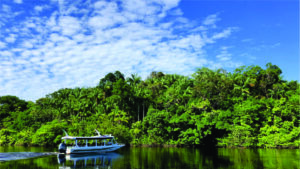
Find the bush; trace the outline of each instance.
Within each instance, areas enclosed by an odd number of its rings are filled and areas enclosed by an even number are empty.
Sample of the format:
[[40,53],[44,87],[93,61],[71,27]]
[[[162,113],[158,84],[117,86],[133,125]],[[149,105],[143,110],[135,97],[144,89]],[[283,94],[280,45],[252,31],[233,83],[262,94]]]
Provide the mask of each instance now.
[[32,137],[32,144],[35,145],[42,145],[40,146],[48,145],[52,146],[62,141],[60,140],[63,134],[63,129],[67,128],[67,123],[63,121],[53,120],[53,121],[41,126]]
[[16,131],[11,129],[1,129],[0,132],[0,145],[13,145],[15,141],[14,134],[15,136]]

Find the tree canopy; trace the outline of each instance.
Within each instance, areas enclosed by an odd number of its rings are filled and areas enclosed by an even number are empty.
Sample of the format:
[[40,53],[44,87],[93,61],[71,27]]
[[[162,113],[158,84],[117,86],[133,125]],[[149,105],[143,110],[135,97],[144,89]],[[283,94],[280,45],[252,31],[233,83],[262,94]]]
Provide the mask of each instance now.
[[63,134],[62,129],[68,130],[69,135],[94,135],[94,129],[98,129],[102,134],[113,134],[120,142],[137,145],[199,145],[257,147],[300,147],[300,130],[299,99],[300,89],[298,81],[284,81],[281,76],[282,71],[278,66],[268,63],[265,69],[258,66],[239,67],[232,74],[222,69],[214,70],[205,67],[197,69],[191,76],[185,76],[174,74],[167,74],[160,72],[153,72],[144,80],[136,74],[126,78],[120,71],[109,73],[99,81],[98,86],[87,88],[67,88],[56,91],[34,102],[27,102],[15,96],[0,96],[0,145],[55,145],[59,143]]

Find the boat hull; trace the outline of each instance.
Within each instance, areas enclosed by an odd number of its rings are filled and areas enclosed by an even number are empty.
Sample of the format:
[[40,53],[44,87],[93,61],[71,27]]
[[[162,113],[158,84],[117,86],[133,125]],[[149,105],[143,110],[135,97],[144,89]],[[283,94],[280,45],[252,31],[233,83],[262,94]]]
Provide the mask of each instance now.
[[66,155],[67,154],[78,154],[95,153],[101,153],[114,151],[120,148],[126,146],[122,144],[112,144],[114,145],[100,146],[96,146],[80,147],[67,147]]

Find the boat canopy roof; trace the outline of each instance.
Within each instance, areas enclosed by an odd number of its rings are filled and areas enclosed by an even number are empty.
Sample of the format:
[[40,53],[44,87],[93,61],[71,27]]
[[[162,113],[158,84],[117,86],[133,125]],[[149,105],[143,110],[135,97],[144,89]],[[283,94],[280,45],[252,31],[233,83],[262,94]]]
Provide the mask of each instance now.
[[66,136],[62,137],[62,139],[77,140],[88,140],[103,139],[112,139],[115,137],[111,136],[104,135],[102,136],[93,136],[89,137],[85,136]]

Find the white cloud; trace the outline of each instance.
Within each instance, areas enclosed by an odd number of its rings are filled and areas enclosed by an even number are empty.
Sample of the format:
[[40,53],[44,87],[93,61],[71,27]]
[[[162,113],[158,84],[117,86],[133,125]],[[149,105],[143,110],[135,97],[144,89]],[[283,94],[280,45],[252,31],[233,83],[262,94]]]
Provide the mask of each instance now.
[[220,20],[220,17],[219,19],[218,14],[213,14],[208,16],[204,19],[203,24],[203,25],[208,26],[213,26],[211,27],[216,28],[216,22]]
[[10,43],[14,43],[16,39],[16,35],[14,34],[10,34],[9,36],[5,38],[5,41]]
[[226,38],[230,36],[232,32],[238,29],[239,28],[234,27],[230,27],[226,29],[221,32],[217,33],[215,33],[212,37],[213,40],[221,39],[222,38]]
[[107,2],[103,1],[98,1],[94,3],[94,7],[97,9],[101,9],[107,6]]
[[162,1],[164,5],[165,10],[167,10],[177,7],[179,4],[180,0],[162,0]]
[[228,49],[232,47],[224,46],[222,46],[221,49],[221,53],[216,56],[217,59],[221,61],[227,61],[231,60],[231,58],[232,54],[228,52]]
[[2,11],[8,13],[12,12],[11,11],[11,7],[7,5],[3,4],[2,7]]
[[209,67],[212,69],[227,68],[236,68],[243,65],[242,64],[242,63],[237,61],[233,61],[232,57],[233,55],[229,50],[232,48],[234,48],[234,46],[221,46],[220,48],[220,52],[216,57],[217,60],[213,61],[209,61],[208,66]]
[[139,17],[139,15],[143,16],[147,15],[151,15],[155,14],[161,10],[160,7],[161,6],[153,5],[150,4],[153,2],[149,1],[140,0],[142,1],[129,0],[125,0],[127,1],[123,1],[124,6],[125,10],[131,13],[138,14],[136,17]]
[[24,2],[21,0],[14,0],[14,2],[18,4],[22,4]]
[[29,41],[27,41],[23,42],[23,46],[22,44],[23,47],[28,49],[29,48],[33,48],[33,43]]
[[180,16],[184,14],[182,11],[183,10],[177,9],[172,11],[171,10],[170,15],[176,15]]
[[114,22],[109,19],[111,18],[107,18],[103,16],[97,16],[90,18],[88,23],[89,25],[90,26],[96,30],[100,30],[113,26],[115,23]]
[[231,54],[226,51],[222,51],[221,54],[217,55],[216,58],[217,58],[221,61],[227,61],[231,59],[232,54]]
[[0,49],[3,48],[5,48],[7,46],[6,43],[0,41]]
[[[47,16],[41,16],[39,12],[34,13],[32,17],[27,18],[10,28],[4,41],[0,43],[0,56],[0,70],[5,70],[0,76],[1,82],[0,95],[12,94],[28,100],[37,99],[60,88],[69,87],[95,86],[108,72],[119,70],[127,75],[137,73],[144,78],[152,71],[163,71],[167,73],[175,73],[189,75],[198,67],[205,66],[216,67],[221,66],[233,67],[238,65],[231,57],[225,48],[218,49],[221,53],[217,57],[218,61],[212,61],[206,57],[206,46],[222,39],[229,37],[236,28],[219,28],[217,33],[212,27],[218,19],[217,15],[207,17],[202,24],[197,23],[183,17],[183,12],[178,8],[179,0],[146,0],[134,1],[129,0],[118,3],[114,1],[99,1],[91,4],[87,1],[83,4],[76,4],[77,2],[59,0],[51,2],[59,7],[59,11],[53,11]],[[34,6],[35,11],[42,11],[44,7]],[[15,46],[10,45],[15,42]]]
[[[0,56],[5,57],[6,56],[10,57],[13,56],[13,53],[9,51],[0,51]],[[3,65],[3,62],[2,63]]]
[[68,35],[70,36],[76,33],[82,29],[82,27],[80,22],[77,18],[69,16],[61,16],[59,19],[59,26],[60,26],[62,30],[62,34],[64,35]]
[[38,6],[40,5],[36,6],[35,5],[34,10],[37,12],[41,12],[45,9],[49,7],[47,6]]

